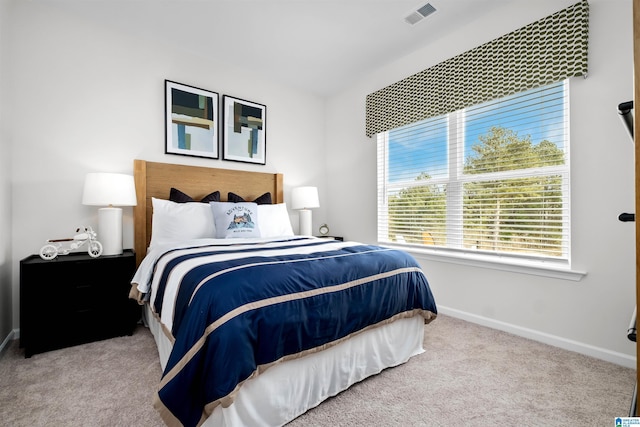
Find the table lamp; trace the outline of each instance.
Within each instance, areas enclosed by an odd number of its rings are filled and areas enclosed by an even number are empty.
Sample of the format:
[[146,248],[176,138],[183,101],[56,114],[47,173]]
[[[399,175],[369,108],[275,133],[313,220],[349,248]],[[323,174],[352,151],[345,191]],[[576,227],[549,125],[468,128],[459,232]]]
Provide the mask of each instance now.
[[310,209],[319,207],[319,200],[317,187],[306,186],[304,187],[297,187],[292,190],[292,209],[300,210],[299,217],[299,234],[308,236],[312,235],[312,213]]
[[134,180],[132,175],[112,173],[88,173],[85,179],[82,202],[84,205],[97,206],[106,206],[98,210],[98,239],[103,247],[103,255],[117,255],[123,253],[122,210],[119,206],[133,206],[137,205]]

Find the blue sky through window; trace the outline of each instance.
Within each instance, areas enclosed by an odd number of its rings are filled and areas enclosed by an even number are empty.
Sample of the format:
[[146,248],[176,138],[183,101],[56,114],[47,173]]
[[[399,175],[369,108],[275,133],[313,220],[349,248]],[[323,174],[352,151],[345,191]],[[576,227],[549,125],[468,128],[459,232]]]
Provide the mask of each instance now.
[[[565,108],[563,95],[565,88],[564,81],[547,86],[534,89],[497,100],[491,101],[468,108],[464,111],[464,154],[465,158],[474,153],[471,148],[475,144],[480,143],[479,136],[486,135],[494,125],[515,131],[520,139],[530,136],[533,145],[545,140],[552,142],[560,149],[564,149],[565,133],[564,122]],[[448,117],[444,115],[408,125],[389,131],[388,146],[388,183],[395,183],[406,181],[413,181],[422,173],[426,173],[433,178],[446,178],[448,173]]]

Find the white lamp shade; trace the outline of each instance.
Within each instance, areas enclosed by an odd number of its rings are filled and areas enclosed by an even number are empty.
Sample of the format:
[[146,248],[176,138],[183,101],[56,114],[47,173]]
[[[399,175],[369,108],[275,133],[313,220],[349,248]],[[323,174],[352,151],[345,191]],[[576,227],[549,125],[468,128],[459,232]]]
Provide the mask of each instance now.
[[307,187],[297,187],[292,190],[292,209],[302,209],[319,208],[319,199],[318,194],[317,187],[305,186]]
[[82,204],[94,206],[133,206],[137,205],[134,179],[131,175],[112,173],[88,173],[85,179]]

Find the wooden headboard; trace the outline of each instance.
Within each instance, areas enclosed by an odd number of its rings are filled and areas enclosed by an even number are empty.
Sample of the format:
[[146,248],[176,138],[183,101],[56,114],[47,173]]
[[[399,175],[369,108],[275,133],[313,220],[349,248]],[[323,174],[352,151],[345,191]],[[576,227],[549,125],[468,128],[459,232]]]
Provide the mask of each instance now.
[[248,200],[252,200],[267,192],[271,192],[274,204],[284,202],[283,191],[283,175],[279,174],[212,168],[152,162],[135,159],[134,164],[134,175],[137,199],[137,204],[134,208],[134,247],[138,266],[145,255],[151,239],[152,209],[152,197],[168,200],[171,187],[175,187],[197,200],[216,190],[220,191],[221,201],[226,201],[228,192],[233,192]]

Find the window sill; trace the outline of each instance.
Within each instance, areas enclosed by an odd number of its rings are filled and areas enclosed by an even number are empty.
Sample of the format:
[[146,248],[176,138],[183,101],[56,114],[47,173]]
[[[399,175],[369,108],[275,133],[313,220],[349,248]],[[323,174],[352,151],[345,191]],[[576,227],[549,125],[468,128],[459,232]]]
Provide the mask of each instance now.
[[380,243],[380,245],[403,250],[412,254],[417,258],[426,260],[450,263],[468,266],[498,270],[553,278],[565,280],[580,281],[587,273],[582,271],[572,270],[567,261],[519,259],[507,256],[495,255],[485,255],[466,252],[457,252],[440,249],[426,249],[400,245],[396,245],[385,243]]

